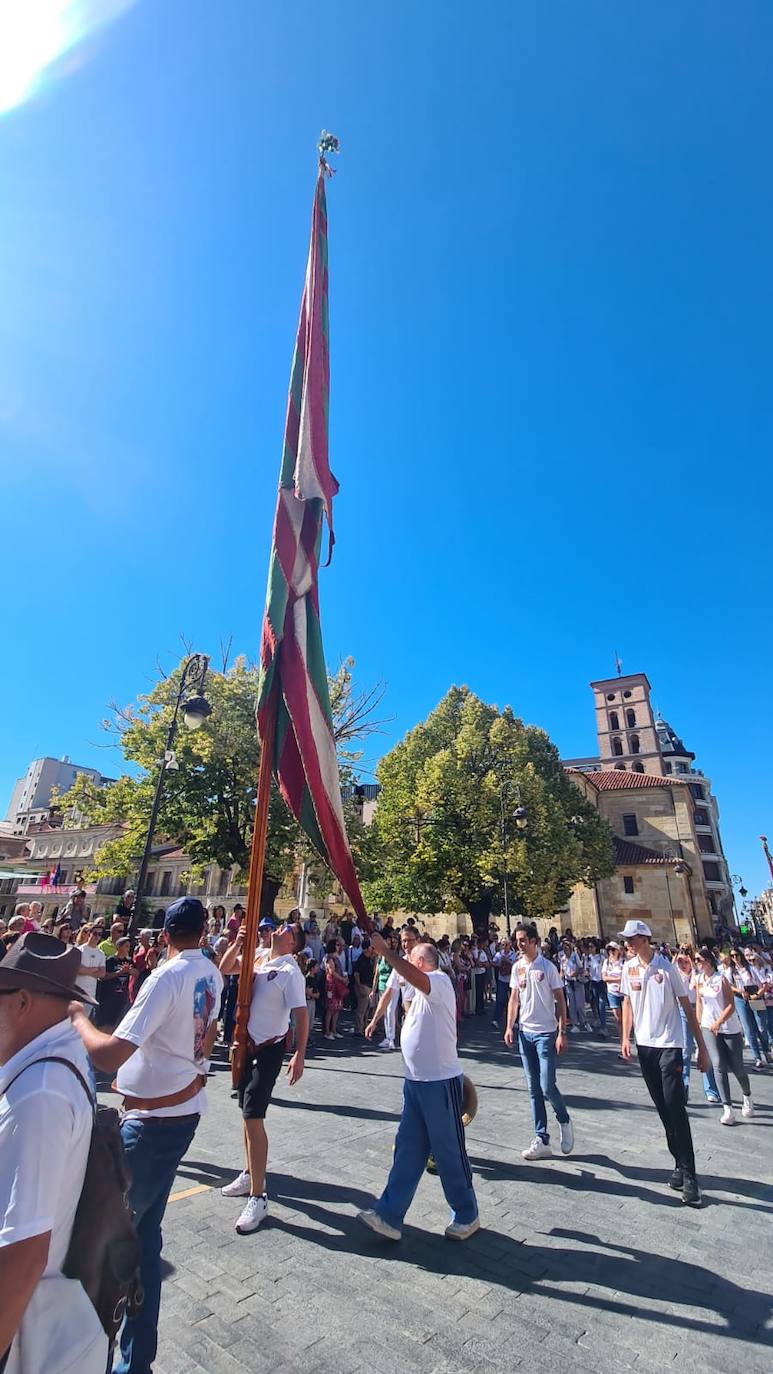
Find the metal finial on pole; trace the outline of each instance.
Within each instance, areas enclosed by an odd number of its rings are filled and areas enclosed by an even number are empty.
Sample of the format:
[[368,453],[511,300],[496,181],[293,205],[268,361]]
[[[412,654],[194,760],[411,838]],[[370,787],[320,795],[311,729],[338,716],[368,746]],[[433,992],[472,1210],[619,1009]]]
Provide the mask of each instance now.
[[321,132],[318,144],[320,170],[327,176],[334,176],[334,170],[327,160],[327,155],[333,153],[338,154],[340,151],[340,141],[336,136],[323,129]]

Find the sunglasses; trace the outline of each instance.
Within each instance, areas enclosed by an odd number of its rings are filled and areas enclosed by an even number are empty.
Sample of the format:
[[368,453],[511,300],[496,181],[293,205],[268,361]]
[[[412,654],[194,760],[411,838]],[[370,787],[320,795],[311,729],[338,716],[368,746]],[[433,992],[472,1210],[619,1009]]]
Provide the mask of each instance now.
[[0,988],[0,996],[7,995],[12,995],[22,989],[18,988]]

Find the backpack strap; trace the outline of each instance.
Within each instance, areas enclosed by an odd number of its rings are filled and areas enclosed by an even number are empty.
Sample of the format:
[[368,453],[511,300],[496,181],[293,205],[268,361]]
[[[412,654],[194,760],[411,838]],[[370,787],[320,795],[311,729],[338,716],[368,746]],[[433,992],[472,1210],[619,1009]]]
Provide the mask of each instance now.
[[70,1061],[64,1057],[52,1056],[46,1056],[32,1061],[21,1069],[6,1086],[3,1094],[4,1096],[17,1080],[30,1068],[37,1064],[56,1063],[66,1066],[78,1080],[83,1088],[88,1098],[94,1118],[96,1119],[96,1101],[86,1080],[78,1068]]

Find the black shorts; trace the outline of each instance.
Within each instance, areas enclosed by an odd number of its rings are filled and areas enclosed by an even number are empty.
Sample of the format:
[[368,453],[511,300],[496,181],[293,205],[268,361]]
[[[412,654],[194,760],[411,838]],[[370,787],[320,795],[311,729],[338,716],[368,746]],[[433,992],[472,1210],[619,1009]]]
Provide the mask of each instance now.
[[238,1090],[238,1100],[245,1120],[265,1118],[266,1113],[274,1087],[282,1065],[285,1051],[285,1036],[279,1040],[262,1047],[247,1057]]

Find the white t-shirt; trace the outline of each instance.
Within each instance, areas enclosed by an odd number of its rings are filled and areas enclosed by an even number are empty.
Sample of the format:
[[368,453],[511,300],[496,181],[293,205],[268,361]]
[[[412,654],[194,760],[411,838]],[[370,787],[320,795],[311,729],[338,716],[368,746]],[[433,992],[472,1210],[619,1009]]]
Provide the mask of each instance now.
[[434,1082],[459,1076],[463,1071],[457,1054],[456,999],[452,984],[445,973],[438,970],[428,973],[430,989],[426,995],[411,985],[413,993],[411,1011],[403,1026],[400,1046],[404,1062],[405,1077],[411,1081]]
[[638,1045],[662,1048],[683,1048],[684,1040],[678,999],[686,995],[678,970],[662,955],[654,954],[648,966],[641,964],[636,956],[625,962],[621,983],[621,993],[628,996],[632,1006],[635,1035]]
[[696,994],[693,982],[693,976],[692,972],[687,973],[683,972],[678,963],[675,960],[673,966],[676,970],[682,983],[684,991],[683,995],[687,996],[691,1004],[695,1005],[696,1001]]
[[[82,964],[90,968],[95,969],[97,973],[104,973],[106,966],[106,959],[104,954],[99,948],[85,944],[79,947]],[[81,972],[75,980],[75,986],[91,997],[96,997],[97,978],[85,976]]]
[[604,961],[602,954],[594,954],[589,957],[590,974],[592,981],[602,981],[602,968]]
[[78,1068],[88,1085],[94,1085],[90,1065],[80,1037],[67,1019],[39,1035],[0,1068],[0,1247],[51,1232],[51,1241],[44,1276],[59,1272],[66,1256],[84,1178],[91,1137],[92,1108],[84,1090],[70,1070],[59,1064],[39,1064],[27,1069],[6,1094],[5,1088],[24,1066],[49,1055],[67,1059]]
[[539,953],[532,962],[521,956],[513,967],[510,980],[510,987],[519,989],[519,1023],[520,1029],[531,1034],[550,1034],[556,1031],[558,1025],[555,1007],[554,990],[564,990],[561,976],[553,963]]
[[611,960],[605,957],[602,967],[602,978],[608,982],[609,990],[614,993],[618,993],[623,970],[624,964],[623,960]]
[[386,988],[393,992],[397,990],[401,992],[404,1006],[407,1007],[413,999],[416,993],[414,985],[408,983],[400,977],[395,969],[393,969],[387,981]]
[[[701,1026],[709,1029],[726,1007],[725,995],[723,991],[723,976],[720,971],[707,976],[704,972],[695,978],[701,994],[702,1003]],[[736,1009],[720,1027],[719,1034],[726,1035],[742,1033],[742,1026]]]
[[[209,1065],[203,1058],[203,1044],[206,1033],[218,1014],[224,979],[215,965],[200,949],[188,949],[167,958],[143,983],[135,1001],[114,1032],[116,1036],[137,1046],[137,1050],[118,1071],[116,1079],[118,1091],[127,1096],[148,1099],[163,1097],[182,1091],[199,1074],[207,1074]],[[197,1095],[175,1106],[128,1113],[132,1115],[164,1117],[202,1113],[206,1108],[206,1093],[203,1088]]]
[[295,960],[289,954],[264,960],[255,971],[252,990],[248,1023],[248,1034],[256,1045],[285,1035],[289,1026],[291,1010],[306,1007],[305,980]]

